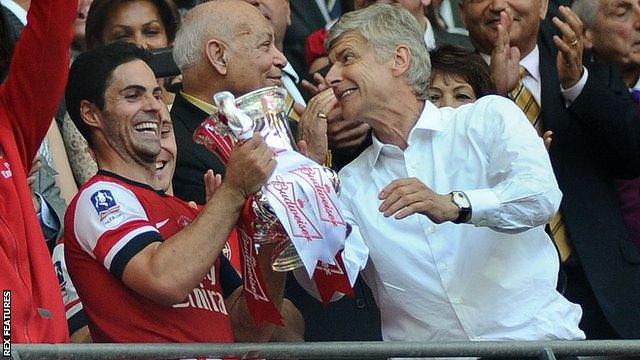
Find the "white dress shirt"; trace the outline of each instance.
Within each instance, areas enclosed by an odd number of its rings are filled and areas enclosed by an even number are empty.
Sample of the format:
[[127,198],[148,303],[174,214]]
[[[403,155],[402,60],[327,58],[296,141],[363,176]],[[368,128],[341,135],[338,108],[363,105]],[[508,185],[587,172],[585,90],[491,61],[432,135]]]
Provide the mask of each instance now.
[[[383,340],[431,341],[584,339],[584,334],[578,327],[582,312],[579,306],[568,301],[555,290],[559,263],[555,248],[543,227],[557,211],[561,197],[544,145],[522,112],[509,99],[487,95],[476,102],[456,108],[437,108],[428,101],[408,138],[408,147],[403,151],[395,145],[383,144],[374,136],[372,145],[340,172],[342,187],[340,198],[345,208],[345,218],[354,225],[352,236],[360,234],[369,248],[370,259],[362,275],[373,292],[381,312]],[[455,190],[463,190],[470,200],[473,212],[470,224],[435,224],[423,215],[415,214],[401,220],[386,218],[377,210],[380,205],[378,193],[394,179],[415,177],[437,193],[445,194]]]
[[435,49],[436,47],[435,33],[432,26],[429,21],[427,21],[427,25],[423,37],[424,40],[428,50],[431,51]]

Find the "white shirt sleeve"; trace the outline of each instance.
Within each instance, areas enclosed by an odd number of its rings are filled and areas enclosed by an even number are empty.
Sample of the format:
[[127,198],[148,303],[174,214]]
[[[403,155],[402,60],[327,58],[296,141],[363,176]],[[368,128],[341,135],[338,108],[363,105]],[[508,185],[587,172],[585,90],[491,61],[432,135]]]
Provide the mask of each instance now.
[[[126,263],[138,252],[147,245],[152,242],[161,240],[161,236],[155,226],[149,222],[146,212],[133,192],[120,185],[108,182],[97,182],[83,191],[78,200],[74,216],[74,232],[77,240],[82,249],[101,263],[116,276],[120,277]],[[112,266],[116,258],[117,269]]]
[[493,97],[493,101],[484,101],[484,106],[478,106],[470,116],[474,119],[470,125],[478,143],[487,157],[489,176],[489,188],[464,190],[470,201],[472,209],[471,223],[477,226],[486,226],[503,233],[517,233],[548,223],[559,208],[561,196],[551,165],[548,154],[541,139],[520,109],[507,99]]
[[563,89],[561,86],[561,93],[565,100],[567,108],[572,104],[582,91],[588,79],[588,70],[583,65],[583,74],[580,80],[573,86],[568,89]]

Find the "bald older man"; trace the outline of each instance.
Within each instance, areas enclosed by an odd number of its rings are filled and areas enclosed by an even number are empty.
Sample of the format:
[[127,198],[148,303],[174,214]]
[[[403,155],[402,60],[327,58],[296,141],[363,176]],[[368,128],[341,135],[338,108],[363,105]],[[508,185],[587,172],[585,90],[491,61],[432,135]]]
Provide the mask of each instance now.
[[220,174],[225,174],[225,166],[217,156],[191,140],[195,130],[205,118],[215,110],[211,96],[218,91],[230,91],[237,97],[262,87],[282,85],[282,70],[287,63],[284,56],[275,45],[274,31],[271,25],[257,9],[249,4],[239,0],[221,0],[202,4],[193,8],[186,16],[182,26],[176,36],[174,48],[174,58],[183,75],[183,89],[176,97],[171,112],[174,123],[179,155],[174,179],[175,194],[182,199],[204,204],[205,196],[205,188],[202,175],[206,170],[211,169]]

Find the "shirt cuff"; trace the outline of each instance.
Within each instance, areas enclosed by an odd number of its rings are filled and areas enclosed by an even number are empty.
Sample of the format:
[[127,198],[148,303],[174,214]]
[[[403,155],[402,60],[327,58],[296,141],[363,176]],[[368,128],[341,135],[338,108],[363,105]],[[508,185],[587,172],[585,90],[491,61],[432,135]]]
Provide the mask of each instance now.
[[579,96],[583,89],[586,84],[588,77],[588,70],[583,65],[583,74],[580,80],[573,86],[568,89],[561,88],[561,92],[565,100],[567,108],[575,101],[575,99]]
[[500,201],[496,195],[489,189],[479,189],[473,190],[463,191],[469,200],[472,211],[472,216],[470,222],[471,223],[478,227],[483,226],[489,226],[489,220],[491,216],[497,212],[500,206]]

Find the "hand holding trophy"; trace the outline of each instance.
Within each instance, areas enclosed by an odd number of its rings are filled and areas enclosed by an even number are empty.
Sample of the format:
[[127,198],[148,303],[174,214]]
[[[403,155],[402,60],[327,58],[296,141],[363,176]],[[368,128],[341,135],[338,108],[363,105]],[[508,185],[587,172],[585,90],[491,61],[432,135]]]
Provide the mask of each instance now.
[[318,164],[298,153],[289,127],[285,109],[286,90],[278,87],[267,87],[249,93],[236,99],[231,93],[223,92],[213,95],[218,111],[202,123],[194,135],[194,140],[219,155],[223,162],[227,162],[233,144],[250,139],[254,132],[258,132],[276,155],[277,168],[262,189],[247,200],[238,223],[243,261],[243,277],[245,288],[245,297],[256,322],[264,320],[278,323],[278,317],[272,316],[277,310],[270,302],[262,281],[255,255],[261,243],[277,243],[271,268],[276,271],[289,271],[304,266],[309,277],[314,279],[323,301],[328,302],[335,292],[352,294],[351,287],[367,258],[346,268],[343,261],[342,250],[352,227],[343,219],[338,203],[339,180],[337,174],[330,169]]

